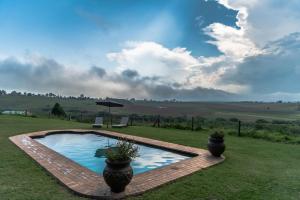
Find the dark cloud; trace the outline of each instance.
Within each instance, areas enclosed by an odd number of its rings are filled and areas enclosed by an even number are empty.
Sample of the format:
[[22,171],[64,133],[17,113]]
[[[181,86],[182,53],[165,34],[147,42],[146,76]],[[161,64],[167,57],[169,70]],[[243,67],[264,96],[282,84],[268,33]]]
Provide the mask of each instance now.
[[[37,62],[37,64],[29,63],[20,63],[17,59],[13,58],[8,58],[0,62],[0,86],[9,88],[22,89],[28,89],[28,87],[34,89],[40,86],[47,84],[50,77],[54,78],[59,76],[63,71],[63,67],[54,60],[50,59],[40,58]],[[60,80],[57,80],[56,84],[59,84]]]
[[138,77],[139,77],[139,73],[135,70],[125,69],[127,70],[122,71],[122,76],[126,78],[132,79]]
[[182,84],[178,83],[173,83],[172,86],[176,88],[178,88],[182,86]]
[[106,75],[106,73],[105,69],[95,66],[92,66],[89,71],[91,75],[92,74],[93,75],[94,74],[101,78]]
[[21,62],[14,58],[11,58],[0,61],[0,88],[6,89],[30,91],[31,92],[52,92],[64,95],[73,95],[84,94],[90,96],[101,97],[108,96],[120,98],[147,98],[163,100],[164,99],[171,99],[175,98],[179,100],[197,101],[217,101],[232,100],[235,95],[218,90],[201,88],[189,89],[181,89],[180,83],[167,83],[159,77],[155,76],[151,77],[139,75],[136,71],[127,69],[119,74],[107,74],[105,70],[97,66],[93,66],[85,72],[76,73],[66,68],[62,65],[52,59],[40,58],[34,60],[30,62]]
[[173,98],[186,101],[229,101],[238,100],[238,96],[221,90],[210,89],[204,88],[199,87],[191,89],[174,89],[173,87],[164,85],[159,85],[149,89],[151,96],[156,99],[171,99]]
[[299,82],[300,78],[300,33],[294,33],[274,42],[269,43],[265,49],[264,49],[267,53],[257,56],[247,58],[244,62],[237,66],[237,68],[232,70],[226,74],[222,78],[222,83],[226,84],[230,83],[242,85],[248,85],[252,89],[252,93],[256,94],[281,92],[294,93],[300,92],[300,86]]
[[127,85],[130,85],[132,91],[132,95],[135,95],[134,91],[146,91],[150,98],[161,100],[166,99],[175,99],[187,101],[228,101],[232,100],[237,99],[237,95],[220,90],[211,89],[203,88],[199,87],[191,89],[183,89],[179,87],[183,86],[179,83],[172,83],[168,84],[168,83],[163,84],[163,80],[161,80],[161,77],[153,76],[155,77],[150,77],[146,76],[146,77],[139,75],[135,70],[131,70],[127,69],[128,70],[123,71],[119,76],[115,77],[117,82],[122,82]]

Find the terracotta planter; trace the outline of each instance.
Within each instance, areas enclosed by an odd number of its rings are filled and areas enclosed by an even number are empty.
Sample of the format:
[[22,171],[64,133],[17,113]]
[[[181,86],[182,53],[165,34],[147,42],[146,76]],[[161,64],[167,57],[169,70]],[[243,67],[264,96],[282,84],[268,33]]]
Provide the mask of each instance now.
[[212,155],[216,157],[220,157],[225,150],[225,148],[224,139],[222,138],[218,138],[210,137],[209,139],[208,146],[207,144],[208,148],[208,149]]
[[129,184],[133,176],[133,170],[131,166],[130,165],[131,160],[125,161],[111,161],[107,159],[106,160],[106,164],[107,164],[103,172],[103,176],[105,181],[109,187],[110,187],[112,192],[117,193],[123,192],[128,184]]

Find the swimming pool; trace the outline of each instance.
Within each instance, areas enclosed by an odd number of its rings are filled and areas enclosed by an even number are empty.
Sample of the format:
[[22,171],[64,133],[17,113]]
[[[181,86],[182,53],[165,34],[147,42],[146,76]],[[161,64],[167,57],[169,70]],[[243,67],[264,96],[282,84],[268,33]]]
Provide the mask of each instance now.
[[[102,135],[98,135],[91,133],[79,134],[65,133],[56,134],[48,135],[44,137],[40,138],[33,139],[53,150],[61,154],[79,164],[101,175],[105,166],[105,157],[97,157],[96,153],[98,149],[105,149],[109,147],[112,147],[116,144],[117,140],[113,138]],[[135,174],[138,174],[184,160],[191,158],[191,156],[173,152],[155,147],[136,144],[139,148],[139,157],[138,157],[132,161],[131,165]]]

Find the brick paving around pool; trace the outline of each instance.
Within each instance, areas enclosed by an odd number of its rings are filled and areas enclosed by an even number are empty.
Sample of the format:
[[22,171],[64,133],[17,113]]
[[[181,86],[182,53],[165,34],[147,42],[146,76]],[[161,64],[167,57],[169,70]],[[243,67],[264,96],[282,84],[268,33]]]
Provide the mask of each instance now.
[[[191,174],[202,169],[204,169],[224,161],[224,157],[217,158],[210,155],[210,153],[206,150],[155,140],[141,137],[128,135],[110,131],[101,130],[97,131],[93,130],[71,129],[67,130],[60,130],[42,131],[24,134],[11,137],[9,139],[44,168],[62,184],[75,193],[81,196],[99,199],[115,199],[124,198],[128,196],[138,195],[150,190],[171,182],[177,179]],[[42,137],[51,134],[67,133],[65,132],[72,132],[75,134],[90,133],[107,136],[121,138],[134,141],[140,144],[145,144],[181,153],[185,153],[194,157],[159,168],[148,171],[134,176],[131,182],[127,187],[125,192],[117,194],[111,193],[102,176],[80,165],[60,154],[52,150],[33,139],[35,137]]]

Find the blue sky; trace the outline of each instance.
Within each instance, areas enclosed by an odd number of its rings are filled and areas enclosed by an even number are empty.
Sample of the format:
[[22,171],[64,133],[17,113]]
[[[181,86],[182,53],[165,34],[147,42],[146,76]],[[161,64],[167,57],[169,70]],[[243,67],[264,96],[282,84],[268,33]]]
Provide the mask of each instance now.
[[[215,46],[206,43],[209,37],[200,30],[202,28],[214,22],[219,22],[228,25],[235,26],[236,17],[236,11],[230,10],[214,1],[207,2],[203,1],[195,0],[184,1],[180,0],[160,1],[146,0],[142,1],[130,0],[125,1],[117,0],[108,1],[82,0],[71,1],[31,0],[25,2],[21,0],[0,0],[0,22],[1,30],[0,34],[1,52],[6,52],[13,55],[21,55],[25,52],[36,52],[48,57],[55,58],[67,64],[75,64],[74,61],[84,65],[97,64],[101,65],[101,62],[105,62],[104,55],[106,53],[120,49],[122,45],[125,41],[151,41],[159,43],[169,48],[174,48],[179,46],[188,48],[196,56],[201,56],[216,55],[220,54]],[[92,61],[87,61],[89,57],[92,57]]]
[[[45,0],[0,0],[0,70],[2,78],[0,88],[11,90],[18,89],[23,91],[42,92],[50,91],[61,94],[74,95],[83,93],[93,96],[108,96],[129,98],[132,91],[139,91],[135,98],[177,98],[185,100],[201,100],[204,91],[209,91],[209,96],[225,99],[233,93],[232,98],[267,99],[283,98],[295,100],[300,96],[300,89],[291,82],[288,77],[299,78],[297,74],[300,62],[293,52],[298,52],[299,45],[287,45],[287,40],[294,44],[300,43],[297,34],[300,30],[299,15],[300,3],[296,0],[287,1],[279,0],[266,0],[262,2],[255,0],[244,1],[240,0],[170,0],[166,1],[152,0],[139,1],[135,0],[63,0],[59,1]],[[265,82],[268,75],[266,69],[286,74],[287,79],[275,76],[271,82]],[[39,80],[35,75],[44,70],[46,75]],[[276,88],[273,83],[279,80],[284,84]],[[75,78],[79,80],[75,85],[71,80]],[[16,82],[21,74],[24,80]],[[274,65],[286,62],[284,66]],[[60,76],[50,76],[61,72]],[[136,74],[130,77],[123,75]],[[94,85],[104,86],[99,88]],[[274,50],[279,48],[281,52]],[[261,66],[258,70],[255,66]]]

